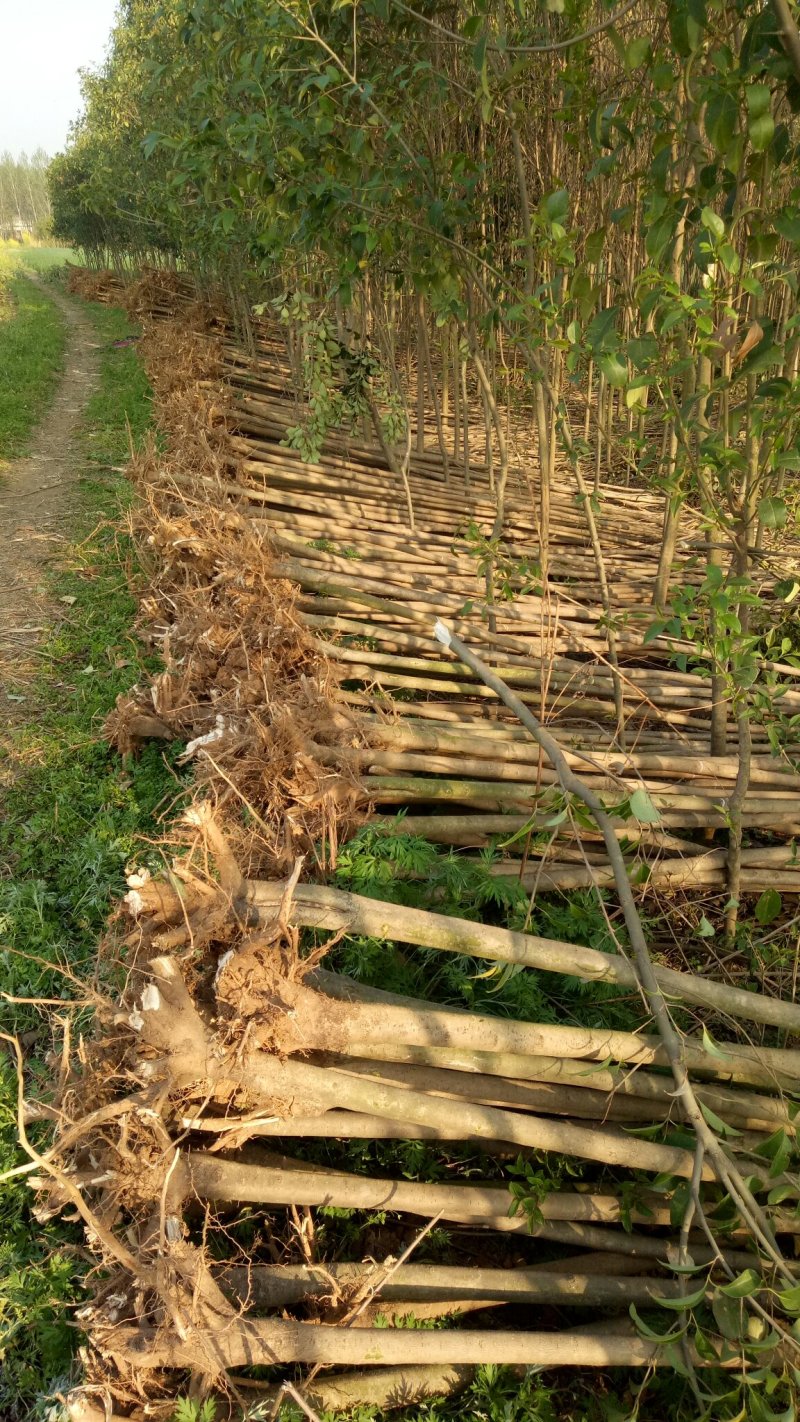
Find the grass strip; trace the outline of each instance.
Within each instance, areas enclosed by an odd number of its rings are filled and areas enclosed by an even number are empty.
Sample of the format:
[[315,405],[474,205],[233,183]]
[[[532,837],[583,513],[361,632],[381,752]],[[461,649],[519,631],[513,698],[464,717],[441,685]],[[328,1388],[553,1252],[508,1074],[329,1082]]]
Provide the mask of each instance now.
[[32,433],[48,406],[63,367],[66,342],[66,326],[62,314],[46,293],[25,277],[12,273],[0,292],[0,477],[3,464],[25,453]]
[[[99,385],[87,408],[81,439],[85,459],[74,511],[73,546],[53,580],[52,595],[65,614],[42,647],[42,673],[30,699],[30,715],[0,754],[0,990],[11,997],[75,999],[80,989],[62,970],[83,978],[95,972],[97,944],[113,899],[124,889],[124,868],[140,837],[156,830],[159,814],[173,803],[179,788],[162,747],[147,747],[137,761],[125,766],[101,738],[101,725],[117,696],[155,666],[134,635],[136,562],[129,539],[120,530],[120,519],[132,496],[129,484],[115,469],[126,463],[129,430],[136,443],[150,422],[150,391],[133,345],[115,345],[136,335],[121,310],[86,305],[103,347]],[[0,1416],[20,1416],[58,1390],[69,1374],[78,1337],[71,1310],[80,1296],[79,1232],[57,1221],[40,1224],[34,1218],[24,1176],[0,1187]],[[54,1022],[41,1008],[0,999],[1,1028],[23,1039],[28,1069],[27,1097],[53,1080]],[[19,1163],[15,1126],[16,1078],[9,1056],[0,1055],[0,1173]],[[20,369],[37,339],[38,322],[50,320],[51,304],[26,280],[19,281],[32,316],[18,336]]]

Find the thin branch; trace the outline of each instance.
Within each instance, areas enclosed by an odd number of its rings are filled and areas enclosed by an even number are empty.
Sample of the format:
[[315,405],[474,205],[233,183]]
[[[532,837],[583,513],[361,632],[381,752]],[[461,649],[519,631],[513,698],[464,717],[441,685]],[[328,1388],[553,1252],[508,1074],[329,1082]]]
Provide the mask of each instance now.
[[[487,50],[514,54],[537,53],[552,53],[566,50],[614,26],[634,8],[639,0],[627,0],[627,2],[605,19],[585,30],[564,40],[533,45],[511,45],[503,46],[490,42],[486,46]],[[474,46],[474,41],[427,17],[400,0],[394,0],[395,6],[445,37],[461,45]]]

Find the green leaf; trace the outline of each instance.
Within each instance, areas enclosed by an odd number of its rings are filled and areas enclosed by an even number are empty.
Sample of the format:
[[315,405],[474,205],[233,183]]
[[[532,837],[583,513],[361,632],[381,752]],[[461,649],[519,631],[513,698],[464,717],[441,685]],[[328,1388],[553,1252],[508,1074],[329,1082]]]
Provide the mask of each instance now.
[[674,49],[681,58],[687,58],[697,48],[702,36],[702,30],[696,19],[689,12],[689,7],[685,4],[672,3],[668,8],[670,35]]
[[707,206],[702,209],[701,216],[701,220],[703,224],[712,234],[717,240],[721,240],[725,234],[725,225],[723,219],[711,208]]
[[720,260],[727,271],[735,274],[739,271],[741,264],[740,257],[731,244],[728,241],[724,241],[719,244],[718,255]]
[[718,154],[722,155],[727,153],[736,131],[738,118],[738,108],[732,95],[724,92],[715,95],[710,99],[706,107],[704,123],[707,137]]
[[757,902],[755,909],[755,915],[759,925],[766,926],[773,922],[782,911],[782,899],[780,893],[776,890],[771,888],[764,891]]
[[[704,1024],[702,1031],[702,1039],[703,1049],[709,1054],[719,1059],[725,1059],[729,1056],[713,1038]],[[706,933],[701,936],[713,936]]]
[[748,1422],[796,1422],[796,1412],[794,1403],[790,1402],[785,1412],[778,1414],[769,1407],[761,1394],[751,1387],[748,1398],[749,1408],[749,1417]]
[[776,229],[780,235],[790,242],[800,242],[800,213],[795,209],[788,209],[776,216],[774,220]]
[[485,62],[488,39],[488,33],[484,32],[477,41],[473,49],[473,62],[475,70],[479,73],[483,70]]
[[627,384],[628,374],[626,363],[619,356],[612,352],[605,352],[600,355],[598,363],[601,371],[609,385],[613,387],[623,387]]
[[733,1342],[741,1339],[745,1325],[741,1301],[717,1292],[711,1300],[712,1311],[719,1330],[723,1337],[729,1341]]
[[715,934],[715,930],[713,926],[706,916],[702,914],[697,930],[698,935],[703,938],[713,937]]
[[670,1203],[670,1221],[673,1227],[679,1228],[686,1215],[686,1211],[691,1201],[691,1182],[683,1179],[674,1189]]
[[666,334],[676,326],[680,322],[686,319],[686,313],[682,307],[678,306],[671,311],[669,311],[662,322],[660,330],[662,335]]
[[643,636],[643,644],[648,645],[663,634],[667,626],[667,621],[664,619],[658,619],[647,627]]
[[700,1110],[704,1118],[711,1129],[724,1138],[733,1137],[738,1137],[742,1135],[741,1131],[730,1126],[703,1102],[699,1101]]
[[755,398],[760,400],[769,398],[782,399],[792,391],[792,383],[784,377],[773,377],[773,378],[760,382],[755,392]]
[[608,236],[608,232],[606,228],[599,228],[590,233],[585,240],[585,254],[587,262],[594,263],[598,261],[602,255]]
[[769,496],[760,500],[758,506],[758,517],[766,528],[782,528],[787,522],[787,507],[784,499],[773,496]]
[[594,354],[598,355],[604,352],[612,352],[617,350],[619,346],[619,339],[616,329],[616,322],[619,311],[618,307],[605,308],[597,314],[588,326],[586,333],[586,342]]
[[699,1327],[695,1327],[693,1342],[699,1357],[705,1361],[715,1365],[719,1365],[719,1358],[718,1353],[711,1342]]
[[570,207],[569,192],[565,189],[559,189],[548,195],[544,200],[544,211],[549,221],[563,225],[568,220]]
[[800,1184],[783,1184],[775,1187],[769,1191],[767,1201],[770,1206],[780,1205],[790,1199],[797,1202],[800,1191]]
[[659,358],[659,344],[654,335],[648,333],[640,336],[630,338],[627,343],[627,354],[630,361],[641,375],[643,381],[647,378],[649,369]]
[[788,1313],[796,1315],[800,1315],[800,1284],[776,1294],[783,1309]]
[[706,1296],[708,1285],[707,1279],[697,1290],[682,1297],[669,1298],[653,1295],[653,1302],[673,1311],[680,1311],[693,1308],[700,1304]]
[[763,84],[754,84],[747,87],[746,95],[748,114],[748,134],[751,145],[756,152],[764,151],[772,142],[775,132],[775,124],[771,112],[771,94],[768,86]]
[[752,1268],[747,1268],[734,1279],[728,1283],[717,1286],[720,1293],[732,1299],[740,1299],[751,1296],[763,1287],[763,1281],[760,1275]]
[[791,1141],[785,1129],[781,1127],[777,1130],[766,1140],[753,1148],[753,1154],[770,1161],[769,1174],[771,1178],[776,1178],[785,1172],[792,1159],[792,1146]]
[[645,236],[645,248],[648,256],[653,260],[657,260],[669,243],[674,235],[676,223],[676,216],[674,212],[668,211],[649,226],[647,228]]
[[628,70],[636,69],[645,63],[649,56],[651,51],[650,39],[645,36],[640,36],[629,42],[625,50],[625,62]]
[[708,1263],[694,1264],[680,1264],[671,1262],[667,1265],[665,1260],[665,1267],[668,1267],[672,1272],[682,1276],[689,1276],[694,1273],[698,1273],[708,1269]]
[[650,824],[660,823],[661,817],[659,811],[654,805],[648,791],[643,787],[639,787],[631,794],[629,803],[631,812],[641,823]]
[[768,148],[774,138],[775,130],[775,124],[771,115],[765,115],[760,118],[751,121],[748,126],[748,133],[752,147],[757,152],[761,152]]
[[772,97],[769,90],[769,84],[748,84],[745,93],[745,99],[747,103],[747,118],[763,118],[764,114],[768,114],[772,108]]
[[771,96],[769,87],[764,84],[750,84],[745,91],[748,115],[749,119],[758,119],[771,111]]
[[739,375],[750,375],[758,373],[772,365],[779,363],[782,359],[782,350],[767,337],[759,344],[745,360],[739,371]]
[[635,384],[630,385],[625,392],[625,404],[628,409],[632,409],[638,405],[645,409],[647,405],[647,391],[650,382],[646,380]]
[[[688,1324],[663,1334],[656,1333],[640,1316],[635,1305],[631,1304],[629,1310],[630,1315],[641,1335],[648,1341],[661,1344],[679,1340],[687,1332]],[[705,1294],[705,1284],[702,1290]]]
[[671,90],[676,78],[675,68],[668,61],[662,61],[653,65],[650,76],[655,89],[661,93],[665,93]]

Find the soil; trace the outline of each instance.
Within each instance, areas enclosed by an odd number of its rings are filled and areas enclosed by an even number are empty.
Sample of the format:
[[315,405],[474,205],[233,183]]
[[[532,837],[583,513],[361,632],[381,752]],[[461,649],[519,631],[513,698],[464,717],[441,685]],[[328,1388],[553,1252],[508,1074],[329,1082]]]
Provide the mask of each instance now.
[[67,541],[72,488],[77,479],[80,461],[75,438],[83,412],[96,383],[99,363],[99,345],[90,322],[70,299],[53,287],[47,292],[66,318],[67,336],[64,371],[51,407],[34,437],[30,454],[0,470],[0,545],[3,563],[0,572],[0,744],[6,731],[21,719],[31,718],[31,685],[37,669],[40,637],[58,615],[64,616],[68,609],[56,607],[47,599],[46,572]]

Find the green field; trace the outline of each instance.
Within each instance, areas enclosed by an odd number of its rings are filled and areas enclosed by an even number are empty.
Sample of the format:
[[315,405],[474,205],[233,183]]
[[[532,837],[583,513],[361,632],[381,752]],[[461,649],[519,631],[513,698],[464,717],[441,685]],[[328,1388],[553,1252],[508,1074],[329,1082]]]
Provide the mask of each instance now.
[[35,271],[48,271],[55,267],[63,266],[67,261],[76,263],[80,260],[79,255],[72,247],[24,247],[19,250],[19,258],[23,265]]
[[48,271],[55,267],[64,265],[67,261],[76,262],[80,260],[79,255],[74,248],[63,246],[51,246],[21,245],[15,242],[0,242],[0,263],[12,264],[21,264],[30,269],[39,272]]

